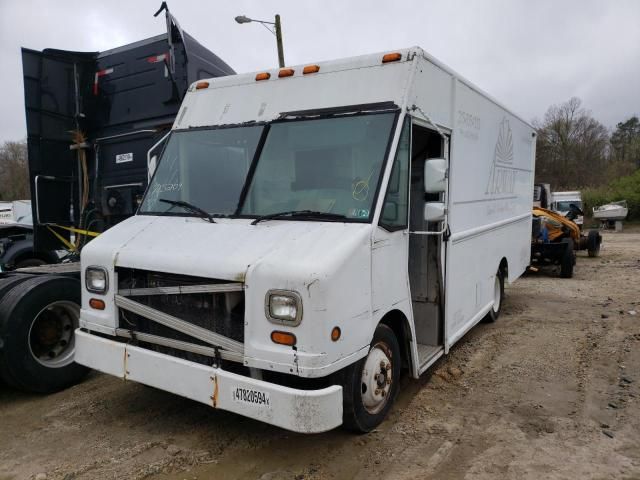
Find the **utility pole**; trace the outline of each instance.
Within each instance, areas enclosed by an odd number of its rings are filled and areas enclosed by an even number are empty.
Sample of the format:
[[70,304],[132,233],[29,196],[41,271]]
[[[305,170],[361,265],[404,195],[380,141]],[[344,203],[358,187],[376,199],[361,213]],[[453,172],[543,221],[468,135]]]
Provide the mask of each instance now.
[[277,43],[279,66],[281,68],[285,66],[284,58],[283,45],[282,33],[281,26],[280,15],[276,13],[275,18],[275,31]]
[[[282,31],[280,15],[276,13],[275,18],[275,22],[271,22],[252,19],[244,15],[239,16],[235,17],[235,21],[240,24],[249,23],[254,22],[262,24],[266,29],[276,36],[278,57],[279,67],[281,68],[285,66],[283,47]],[[268,25],[273,25],[273,29],[267,26]]]

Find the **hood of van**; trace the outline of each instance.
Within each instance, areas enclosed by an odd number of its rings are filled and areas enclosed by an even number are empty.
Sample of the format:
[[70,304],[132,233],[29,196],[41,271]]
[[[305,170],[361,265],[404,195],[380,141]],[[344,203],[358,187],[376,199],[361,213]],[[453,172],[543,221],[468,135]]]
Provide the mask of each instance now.
[[351,245],[362,245],[371,230],[371,224],[282,220],[272,220],[253,225],[246,219],[217,219],[215,224],[193,217],[151,216],[134,216],[112,228],[85,246],[82,253],[82,266],[101,265],[109,268],[124,267],[243,282],[248,268],[266,261],[272,265],[277,264],[329,262],[348,253]]

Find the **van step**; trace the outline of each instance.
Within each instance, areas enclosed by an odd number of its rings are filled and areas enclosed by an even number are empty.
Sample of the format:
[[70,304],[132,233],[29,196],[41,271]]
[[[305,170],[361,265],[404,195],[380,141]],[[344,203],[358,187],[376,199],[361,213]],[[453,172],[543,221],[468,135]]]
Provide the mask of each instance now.
[[418,354],[419,370],[420,375],[441,356],[444,352],[443,346],[438,346],[422,344],[417,345]]

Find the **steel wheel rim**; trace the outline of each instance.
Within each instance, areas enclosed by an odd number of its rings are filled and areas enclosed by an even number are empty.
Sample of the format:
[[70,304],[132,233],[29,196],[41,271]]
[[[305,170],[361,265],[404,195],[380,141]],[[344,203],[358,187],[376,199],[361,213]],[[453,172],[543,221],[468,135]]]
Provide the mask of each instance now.
[[364,364],[361,379],[361,390],[363,406],[368,413],[372,414],[376,414],[383,410],[389,401],[390,394],[393,380],[393,368],[391,351],[387,345],[383,343],[378,343],[371,348]]
[[79,326],[80,307],[72,301],[56,301],[43,308],[35,317],[29,329],[29,350],[33,358],[42,365],[48,368],[60,368],[73,363],[75,347],[74,330]]
[[500,279],[498,275],[496,275],[494,285],[494,300],[493,311],[497,313],[499,311],[501,303],[501,286]]

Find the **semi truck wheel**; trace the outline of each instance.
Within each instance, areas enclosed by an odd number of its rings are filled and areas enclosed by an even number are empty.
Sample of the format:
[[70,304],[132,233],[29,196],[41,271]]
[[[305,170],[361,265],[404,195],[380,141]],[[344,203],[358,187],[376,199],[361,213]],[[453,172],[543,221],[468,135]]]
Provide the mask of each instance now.
[[63,389],[76,383],[86,375],[88,369],[73,362],[74,352],[74,331],[78,327],[80,306],[80,287],[79,280],[68,277],[46,276],[33,276],[15,286],[4,295],[0,301],[0,375],[8,385],[24,390],[42,393],[47,393]]
[[498,320],[501,312],[504,295],[504,272],[501,270],[499,268],[495,276],[493,292],[494,298],[494,302],[492,307],[487,314],[483,319],[483,323],[492,323]]
[[600,249],[601,239],[600,233],[596,230],[589,230],[587,238],[587,248],[589,257],[598,257]]
[[32,275],[16,273],[12,272],[8,275],[6,277],[0,278],[0,300],[2,299],[5,293],[12,289],[16,285],[33,277]]
[[365,358],[348,367],[342,371],[343,401],[343,424],[345,428],[356,432],[365,433],[371,431],[381,423],[388,413],[399,391],[399,384],[401,364],[400,348],[395,334],[388,326],[381,324],[376,329],[369,353]]
[[563,238],[562,243],[566,244],[566,247],[561,258],[560,263],[560,276],[563,278],[572,278],[575,261],[575,256],[573,242],[572,238]]

